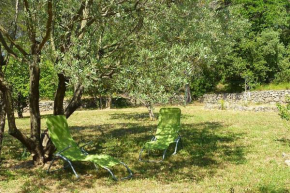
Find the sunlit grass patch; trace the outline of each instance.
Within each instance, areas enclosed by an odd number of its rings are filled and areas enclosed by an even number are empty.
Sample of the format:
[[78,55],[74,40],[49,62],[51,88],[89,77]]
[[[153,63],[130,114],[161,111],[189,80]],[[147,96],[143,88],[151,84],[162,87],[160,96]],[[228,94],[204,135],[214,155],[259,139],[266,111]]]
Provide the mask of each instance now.
[[257,86],[254,90],[254,91],[258,91],[271,90],[289,90],[290,88],[290,83],[280,83],[278,84],[273,83],[264,85]]

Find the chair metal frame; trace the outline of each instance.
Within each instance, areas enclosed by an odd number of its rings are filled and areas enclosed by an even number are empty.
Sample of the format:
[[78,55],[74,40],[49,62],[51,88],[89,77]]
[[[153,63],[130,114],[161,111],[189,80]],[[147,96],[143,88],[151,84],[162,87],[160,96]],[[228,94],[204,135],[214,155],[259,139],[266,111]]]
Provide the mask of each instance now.
[[[141,150],[139,154],[139,161],[144,162],[153,162],[158,163],[163,161],[164,160],[169,146],[165,149],[164,149],[163,153],[162,158],[161,160],[142,160],[142,154],[144,150],[144,146]],[[179,135],[177,139],[173,140],[175,141],[171,143],[175,143],[175,149],[172,155],[176,155],[177,154],[178,146],[178,145],[181,140],[181,136],[178,134]],[[151,141],[155,141],[157,140],[156,136],[154,136],[151,140]],[[148,149],[148,154],[150,154],[150,152]]]
[[[88,161],[93,162],[94,166],[98,171],[98,166],[102,167],[103,168],[109,172],[114,180],[119,180],[114,174],[108,167],[108,166],[112,166],[120,164],[124,166],[129,174],[128,176],[121,178],[120,179],[127,179],[132,178],[133,174],[132,172],[127,165],[120,161],[116,159],[115,160],[113,165],[101,164],[99,164],[97,160],[90,160],[80,159],[76,157],[76,160],[72,155],[72,159],[71,161],[68,157],[70,157],[65,154],[70,155],[65,152],[72,147],[76,148],[73,150],[77,151],[81,151],[82,152],[77,152],[75,153],[80,153],[84,155],[84,157],[90,155],[83,148],[91,143],[90,141],[82,146],[80,146],[76,143],[75,142],[70,134],[68,129],[68,125],[65,117],[61,115],[57,115],[51,120],[57,121],[58,119],[64,123],[64,128],[62,129],[67,129],[67,133],[66,134],[68,138],[72,138],[70,140],[74,141],[72,142],[65,142],[67,146],[66,147],[62,145],[61,147],[62,149],[55,154],[48,168],[47,173],[49,173],[57,171],[61,169],[62,169],[62,168],[51,171],[51,168],[56,159],[61,159],[65,161],[63,169],[69,167],[71,168],[77,179],[79,176],[73,166],[72,161],[73,160],[76,161]],[[107,157],[103,160],[106,161]],[[51,121],[49,124],[53,124]],[[58,125],[59,127],[63,127],[63,126],[59,126],[59,123]],[[51,138],[51,139],[53,143],[53,138]],[[58,137],[56,140],[60,140]],[[107,155],[110,160],[110,156]],[[65,164],[68,163],[67,165]]]
[[[47,173],[51,173],[59,170],[67,168],[69,165],[78,180],[79,176],[75,170],[71,162],[68,158],[61,154],[70,148],[72,146],[70,145],[60,151],[56,153],[50,164],[48,168]],[[68,165],[67,165],[62,168],[56,170],[50,171],[50,169],[52,165],[57,158],[61,158],[62,159],[68,163]],[[133,174],[132,172],[126,164],[120,161],[119,163],[124,166],[129,174],[127,177],[120,178],[122,179],[120,180],[128,179],[132,178]],[[109,168],[102,166],[101,167],[109,172],[114,180],[118,181],[119,180]],[[89,144],[90,142],[80,147],[80,148],[83,154],[86,155],[90,155],[82,148],[85,146]],[[98,170],[98,166],[94,163],[93,163],[96,169],[97,170]]]

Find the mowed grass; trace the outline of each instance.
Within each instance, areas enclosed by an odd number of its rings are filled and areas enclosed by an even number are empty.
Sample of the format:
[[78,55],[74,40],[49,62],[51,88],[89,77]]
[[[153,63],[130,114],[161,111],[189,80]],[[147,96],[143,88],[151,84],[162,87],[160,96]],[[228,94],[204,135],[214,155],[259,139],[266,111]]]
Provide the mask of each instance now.
[[[75,141],[94,141],[88,149],[89,153],[103,153],[111,155],[127,163],[134,173],[134,179],[117,182],[113,181],[107,171],[100,169],[96,171],[91,163],[75,163],[75,168],[81,177],[77,180],[70,169],[62,170],[50,175],[46,173],[47,165],[43,167],[33,167],[30,161],[31,157],[24,155],[22,145],[7,135],[3,152],[4,159],[0,169],[0,192],[142,192],[262,192],[281,193],[290,192],[290,168],[284,162],[281,152],[290,153],[290,132],[285,124],[275,112],[243,112],[212,110],[204,110],[202,106],[190,106],[186,107],[180,107],[182,111],[182,127],[181,134],[183,142],[183,147],[175,156],[168,156],[164,162],[158,163],[146,163],[138,161],[139,152],[143,144],[152,138],[157,126],[157,121],[149,121],[146,108],[133,108],[121,109],[76,111],[68,120]],[[17,120],[18,127],[29,133],[29,118]],[[116,175],[124,175],[123,170],[115,168]],[[44,115],[42,120],[43,128],[45,128],[45,119],[47,115]],[[156,116],[160,108],[155,108]],[[61,161],[57,164],[62,165]]]

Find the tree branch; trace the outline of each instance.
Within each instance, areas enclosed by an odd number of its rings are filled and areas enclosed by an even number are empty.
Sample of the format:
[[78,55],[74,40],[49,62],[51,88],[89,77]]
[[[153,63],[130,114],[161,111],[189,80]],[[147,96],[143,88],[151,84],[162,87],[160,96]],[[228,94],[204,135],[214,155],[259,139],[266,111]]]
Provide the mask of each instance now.
[[26,10],[28,14],[28,24],[27,22],[28,28],[28,32],[30,39],[33,44],[35,44],[36,40],[36,32],[34,28],[32,23],[33,23],[32,19],[32,15],[30,10],[28,1],[26,0],[24,0],[24,5]]
[[31,149],[32,141],[19,130],[17,129],[15,121],[14,110],[12,98],[11,93],[7,84],[2,76],[0,76],[0,89],[4,95],[5,109],[7,113],[8,126],[9,130],[9,134],[13,136],[23,143],[24,145],[30,149]]
[[16,0],[15,7],[15,17],[13,22],[14,28],[14,32],[13,30],[12,38],[13,36],[15,40],[16,39],[17,27],[18,14],[19,10],[19,0]]
[[40,52],[45,44],[49,39],[52,27],[52,20],[53,16],[52,9],[52,0],[48,0],[47,6],[48,6],[47,10],[48,16],[46,27],[46,32],[45,36],[40,44],[38,48],[38,52]]
[[86,1],[88,0],[83,0],[81,3],[81,5],[76,15],[73,16],[70,22],[70,25],[68,27],[69,30],[73,30],[72,29],[74,25],[76,20],[77,21],[82,15],[83,11],[86,7]]
[[12,38],[9,34],[4,28],[4,27],[0,25],[0,32],[2,32],[4,36],[8,39],[10,43],[18,49],[23,55],[23,56],[27,56],[28,54],[22,47],[14,42]]
[[79,84],[75,86],[73,98],[71,100],[69,104],[66,108],[65,110],[65,114],[66,118],[69,118],[72,113],[78,108],[79,108],[81,104],[81,100],[84,89],[84,86],[80,84]]
[[85,32],[87,28],[91,26],[96,20],[96,18],[92,18],[92,19],[87,22],[87,23],[81,30],[77,35],[79,37]]
[[69,33],[65,33],[67,34],[61,36],[61,40],[62,39],[64,43],[61,47],[61,52],[66,52],[71,41],[71,37],[74,26],[77,20],[81,19],[82,14],[85,8],[86,8],[86,4],[87,0],[83,0],[79,9],[75,15],[73,16],[68,25],[62,27],[66,29]]
[[[7,45],[7,44],[0,30],[0,41],[9,54],[16,58],[19,56]],[[2,54],[1,52],[0,54]]]
[[[124,38],[119,41],[119,42],[111,44],[112,45],[106,45],[99,50],[101,50],[105,53],[103,53],[104,56],[103,56],[104,58],[108,57],[118,49],[122,44],[123,43],[127,40],[128,40],[131,35],[135,32],[141,29],[141,28],[143,24],[143,18],[141,18],[137,21],[139,22],[126,34]],[[104,55],[105,54],[106,52],[106,55]],[[106,50],[108,51],[105,51]]]

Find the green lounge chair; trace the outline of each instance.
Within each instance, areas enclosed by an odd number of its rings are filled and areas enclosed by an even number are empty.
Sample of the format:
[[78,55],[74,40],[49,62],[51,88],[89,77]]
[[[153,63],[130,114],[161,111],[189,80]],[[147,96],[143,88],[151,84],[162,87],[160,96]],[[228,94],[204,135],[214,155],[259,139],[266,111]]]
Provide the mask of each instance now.
[[96,169],[98,169],[97,165],[107,170],[112,176],[114,180],[118,180],[118,179],[109,168],[114,166],[118,164],[125,166],[129,174],[130,175],[121,179],[127,179],[131,178],[133,174],[126,164],[108,155],[101,154],[99,155],[90,155],[84,151],[83,147],[78,147],[77,143],[73,139],[69,131],[67,121],[64,115],[58,115],[56,116],[52,116],[48,118],[46,122],[48,129],[50,138],[58,151],[55,155],[49,166],[48,170],[48,174],[52,165],[56,158],[60,158],[67,162],[78,179],[79,177],[74,168],[71,162],[74,161],[88,161],[93,162]]
[[148,153],[152,150],[164,150],[162,160],[158,161],[150,160],[146,160],[146,161],[153,162],[159,162],[164,160],[166,153],[167,150],[170,144],[175,143],[175,150],[173,154],[174,156],[177,152],[178,145],[181,139],[181,136],[179,135],[180,125],[181,110],[178,108],[161,108],[159,112],[159,117],[158,119],[159,121],[157,129],[156,134],[151,140],[150,142],[145,143],[145,144],[142,148],[139,155],[139,161],[143,161],[142,158],[142,152],[147,149]]

